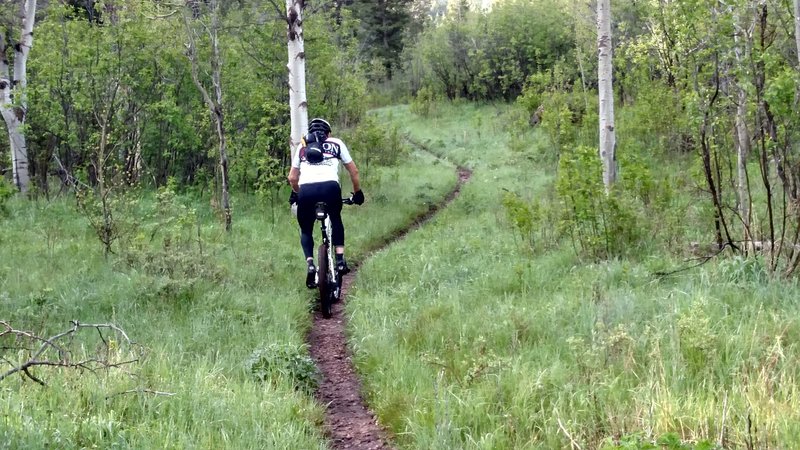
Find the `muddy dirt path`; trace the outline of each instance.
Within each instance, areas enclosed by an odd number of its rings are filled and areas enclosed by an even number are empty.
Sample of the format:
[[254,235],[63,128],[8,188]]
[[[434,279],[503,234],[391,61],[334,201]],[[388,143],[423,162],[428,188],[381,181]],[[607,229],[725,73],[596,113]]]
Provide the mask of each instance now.
[[[374,415],[367,407],[361,395],[361,383],[352,364],[351,354],[346,345],[346,329],[347,319],[343,311],[350,285],[359,272],[357,264],[350,275],[346,276],[343,283],[343,294],[342,301],[334,305],[331,319],[324,319],[320,313],[315,313],[313,325],[308,337],[311,355],[322,375],[322,379],[316,396],[320,403],[327,406],[325,421],[325,429],[333,449],[357,449],[361,450],[392,449],[387,433],[380,427]],[[441,203],[432,207],[425,213],[419,216],[406,228],[397,233],[385,242],[376,252],[396,242],[434,217],[438,211],[450,204],[460,194],[462,186],[470,179],[471,172],[463,168],[458,168],[458,184]]]

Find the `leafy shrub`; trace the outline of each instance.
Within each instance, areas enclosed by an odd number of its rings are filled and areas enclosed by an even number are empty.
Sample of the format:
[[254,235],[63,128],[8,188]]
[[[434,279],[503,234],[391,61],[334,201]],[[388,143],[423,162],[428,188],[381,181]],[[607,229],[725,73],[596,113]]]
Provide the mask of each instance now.
[[286,185],[285,180],[285,175],[286,171],[280,160],[268,154],[264,154],[256,159],[256,163],[258,175],[255,183],[256,193],[258,197],[270,205],[270,214],[271,222],[274,226],[276,218],[276,207],[286,199],[280,195]]
[[156,205],[154,210],[144,215],[144,222],[138,227],[137,232],[133,237],[125,241],[126,245],[122,260],[130,267],[134,267],[152,275],[164,276],[174,280],[185,281],[190,284],[195,280],[222,280],[225,275],[224,271],[213,264],[209,258],[203,255],[202,243],[196,210],[188,207],[180,201],[176,192],[177,182],[171,178],[166,185],[161,187],[156,194]]
[[546,91],[549,90],[548,74],[540,72],[538,72],[529,76],[522,94],[516,99],[516,103],[521,106],[530,114],[531,114],[542,105],[544,96]]
[[601,450],[716,450],[722,448],[706,440],[702,440],[694,443],[683,441],[679,435],[673,432],[664,434],[653,441],[637,434],[624,435],[617,440],[609,440],[600,447]]
[[588,256],[599,259],[623,254],[629,246],[638,244],[643,233],[637,222],[637,216],[629,198],[622,189],[613,189],[607,193],[603,184],[601,163],[596,148],[580,146],[573,150],[564,152],[559,161],[558,177],[556,183],[556,191],[561,207],[560,230],[570,235],[577,249]]
[[517,193],[508,191],[503,194],[502,202],[507,218],[515,231],[519,233],[520,243],[528,249],[533,250],[546,244],[549,238],[550,224],[554,222],[554,210],[548,206],[549,199],[541,199],[531,202],[525,200]]
[[0,214],[8,214],[8,208],[7,204],[9,200],[13,197],[16,191],[14,185],[10,183],[4,178],[0,177]]
[[306,350],[305,346],[299,346],[273,343],[266,347],[254,351],[246,362],[247,371],[255,380],[263,382],[272,381],[276,378],[284,378],[290,380],[296,388],[308,393],[314,393],[319,382],[319,371]]
[[407,147],[403,142],[402,137],[397,127],[387,125],[385,121],[379,123],[375,118],[367,117],[347,136],[345,141],[355,160],[367,170],[372,166],[393,166],[402,161],[409,151]]
[[434,90],[428,86],[426,86],[421,88],[411,102],[410,109],[412,113],[425,117],[429,117],[435,110],[435,104],[437,100],[437,96]]
[[701,300],[695,302],[690,309],[682,313],[677,319],[677,327],[680,343],[680,351],[687,370],[694,375],[709,370],[714,364],[718,357],[716,352],[719,336],[714,332],[712,319],[707,312],[705,301]]
[[638,84],[635,102],[623,108],[619,108],[617,123],[617,128],[626,131],[618,135],[619,145],[630,150],[630,153],[651,152],[655,149],[664,149],[667,153],[684,152],[691,151],[693,146],[692,139],[693,132],[687,114],[682,105],[680,96],[676,95],[674,90],[663,84],[655,82],[647,82]]
[[[548,88],[538,94],[527,91],[518,101],[528,112],[528,121],[530,122],[535,110],[529,110],[529,102],[540,102],[536,109],[541,108],[536,114],[540,114],[538,127],[543,130],[549,141],[553,154],[557,155],[580,142],[596,142],[597,127],[595,99],[589,100],[581,93]],[[523,129],[526,124],[518,123],[516,130]],[[535,86],[529,89],[537,89]],[[533,126],[532,122],[527,126]]]
[[121,240],[128,240],[134,234],[139,224],[136,212],[140,194],[134,190],[126,191],[121,188],[119,179],[108,182],[106,189],[98,190],[87,187],[83,187],[77,190],[76,197],[78,208],[89,223],[103,247],[105,256],[115,252],[116,243]]

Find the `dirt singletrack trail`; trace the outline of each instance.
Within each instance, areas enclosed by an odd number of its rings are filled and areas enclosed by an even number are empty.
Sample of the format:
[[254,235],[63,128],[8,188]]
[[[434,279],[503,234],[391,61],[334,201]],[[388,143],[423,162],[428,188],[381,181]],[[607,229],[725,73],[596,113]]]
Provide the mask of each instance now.
[[[361,384],[353,365],[350,352],[346,345],[346,317],[343,311],[350,285],[358,274],[358,265],[354,265],[352,273],[344,277],[342,301],[333,305],[332,315],[331,319],[325,319],[318,311],[314,315],[313,325],[308,337],[311,356],[323,376],[316,395],[318,401],[327,407],[325,419],[325,430],[333,449],[355,449],[362,450],[392,449],[387,434],[379,425],[374,415],[368,408],[363,400]],[[371,253],[377,252],[396,242],[431,219],[442,209],[451,203],[460,193],[463,186],[471,176],[471,171],[464,168],[458,168],[458,183],[444,200],[413,220],[409,226],[390,237],[378,248]]]

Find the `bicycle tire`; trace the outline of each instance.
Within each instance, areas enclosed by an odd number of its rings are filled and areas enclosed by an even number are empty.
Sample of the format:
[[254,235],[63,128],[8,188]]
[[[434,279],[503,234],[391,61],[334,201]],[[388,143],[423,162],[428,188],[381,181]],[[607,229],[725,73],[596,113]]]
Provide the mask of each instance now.
[[328,253],[327,245],[323,244],[319,246],[318,253],[318,284],[320,311],[324,318],[330,318],[332,314],[332,304],[331,299],[329,270]]
[[336,285],[335,289],[333,293],[332,303],[337,303],[341,301],[343,285],[343,276],[337,272],[335,277],[336,281]]

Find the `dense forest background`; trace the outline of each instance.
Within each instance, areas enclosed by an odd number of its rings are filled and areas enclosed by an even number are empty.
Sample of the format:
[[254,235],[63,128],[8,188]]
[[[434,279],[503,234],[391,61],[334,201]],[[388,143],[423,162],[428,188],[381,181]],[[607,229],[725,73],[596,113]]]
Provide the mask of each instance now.
[[[218,138],[197,84],[211,86],[215,67],[219,70],[232,191],[274,196],[281,190],[288,159],[288,97],[285,61],[286,22],[282,4],[272,1],[215,2],[87,1],[41,1],[38,7],[26,90],[14,94],[27,102],[25,126],[33,196],[48,196],[68,190],[99,190],[101,198],[135,185],[156,188],[172,180],[182,189],[219,190]],[[792,274],[800,261],[793,247],[798,241],[797,208],[800,173],[796,156],[798,61],[792,5],[788,0],[734,2],[613,2],[614,84],[617,100],[617,142],[623,186],[648,209],[675,186],[649,172],[656,158],[687,160],[709,207],[708,222],[716,246],[745,251],[771,247],[770,269]],[[532,155],[561,173],[562,188],[579,193],[580,179],[566,180],[568,156],[591,152],[597,141],[597,68],[594,4],[563,0],[486,2],[389,0],[378,2],[352,0],[312,2],[305,8],[305,32],[310,116],[327,116],[355,149],[366,149],[364,160],[397,159],[399,141],[386,138],[390,130],[366,117],[368,108],[409,101],[417,113],[429,114],[436,101],[515,102],[521,113],[509,126],[520,136],[537,126],[547,131],[552,145],[544,154]],[[601,253],[617,252],[631,237],[627,224],[617,223],[615,232],[598,231],[598,217],[609,207],[624,215],[620,205],[590,205],[574,196],[573,232],[589,248],[604,240]],[[20,32],[18,4],[6,2],[2,9],[6,57],[14,61],[13,46]],[[3,138],[1,166],[5,196],[12,192],[9,141]],[[219,64],[215,62],[210,30],[212,22],[218,31]],[[192,77],[192,60],[198,73],[197,82]]]

